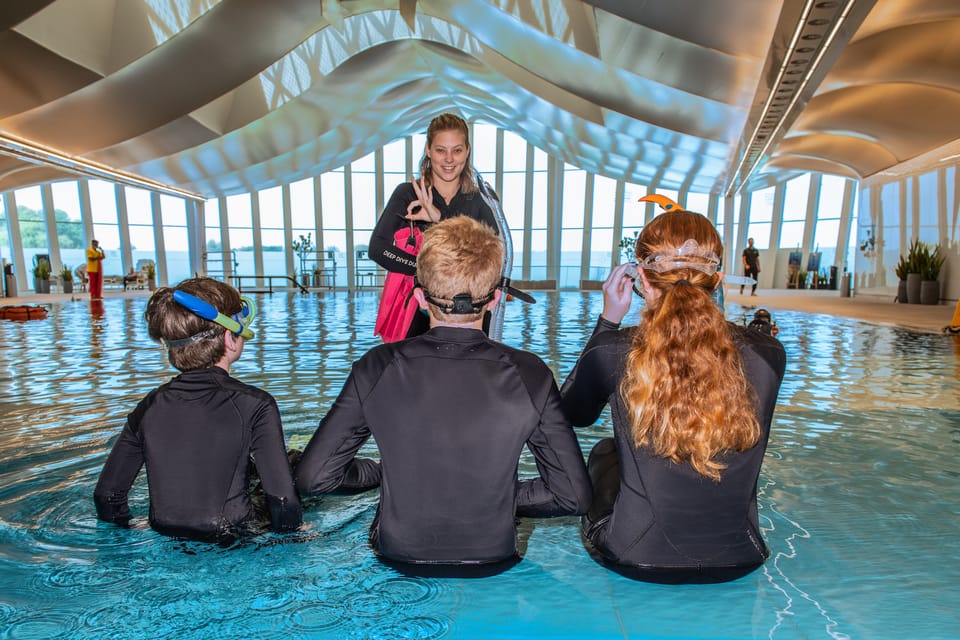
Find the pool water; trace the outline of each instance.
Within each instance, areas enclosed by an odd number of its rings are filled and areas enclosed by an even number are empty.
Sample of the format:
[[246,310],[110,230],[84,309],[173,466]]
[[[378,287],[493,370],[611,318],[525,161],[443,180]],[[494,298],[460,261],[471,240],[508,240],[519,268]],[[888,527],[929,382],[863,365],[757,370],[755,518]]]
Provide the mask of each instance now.
[[[960,638],[960,354],[960,346],[950,338],[864,324],[853,320],[788,312],[775,313],[789,360],[759,487],[761,523],[773,555],[764,567],[743,579],[722,585],[666,586],[630,581],[595,564],[583,549],[576,518],[521,521],[525,560],[500,576],[471,580],[405,578],[375,561],[366,541],[377,494],[314,499],[305,503],[305,524],[297,535],[269,534],[225,548],[164,538],[147,527],[146,475],[142,472],[130,496],[135,528],[127,531],[96,520],[92,497],[96,479],[126,414],[144,394],[173,375],[158,345],[149,340],[142,317],[146,298],[115,298],[93,307],[86,301],[53,304],[48,320],[0,324],[0,638],[803,638]],[[232,373],[271,392],[278,399],[289,443],[303,447],[347,376],[351,362],[375,344],[376,293],[260,294],[255,336]],[[539,352],[561,380],[572,367],[601,307],[599,292],[537,293],[538,305],[509,304],[503,342]],[[585,452],[610,430],[606,418],[577,434]],[[739,321],[752,315],[750,309],[728,304],[728,317]],[[522,475],[536,472],[529,455],[520,462]]]

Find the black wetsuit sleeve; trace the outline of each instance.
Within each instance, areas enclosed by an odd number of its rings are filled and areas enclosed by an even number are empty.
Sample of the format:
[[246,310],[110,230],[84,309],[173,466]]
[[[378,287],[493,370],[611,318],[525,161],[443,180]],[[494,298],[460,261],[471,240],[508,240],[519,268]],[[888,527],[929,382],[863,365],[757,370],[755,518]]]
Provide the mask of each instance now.
[[270,512],[271,528],[277,532],[295,531],[302,523],[302,512],[299,498],[294,487],[292,476],[286,452],[280,415],[275,400],[263,403],[253,418],[250,453],[259,474]]
[[576,427],[590,426],[599,418],[617,384],[618,378],[616,374],[619,350],[611,341],[612,336],[607,334],[617,331],[619,325],[606,320],[601,316],[588,343],[584,348],[575,366],[563,384],[561,391],[561,406],[564,416]]
[[550,386],[540,413],[540,423],[527,440],[527,446],[535,458],[540,477],[519,482],[517,501],[517,516],[540,517],[566,515],[579,515],[587,512],[591,498],[591,488],[582,453],[575,434],[561,411],[559,392],[551,373],[549,381]]
[[405,252],[397,250],[394,245],[394,233],[408,223],[404,217],[407,213],[407,207],[415,198],[415,193],[410,183],[403,183],[395,189],[383,211],[371,236],[368,246],[368,257],[387,271],[401,273],[407,275],[414,275],[416,271],[416,258]]
[[372,433],[366,424],[353,372],[351,373],[333,406],[323,419],[307,446],[296,468],[295,475],[296,487],[301,494],[315,494],[337,492],[353,493],[368,490],[380,486],[380,464],[372,460],[355,458],[355,454]]
[[142,444],[131,426],[132,415],[128,419],[119,437],[115,443],[101,472],[94,493],[94,501],[99,519],[126,527],[131,517],[128,505],[128,493],[144,462],[144,454]]

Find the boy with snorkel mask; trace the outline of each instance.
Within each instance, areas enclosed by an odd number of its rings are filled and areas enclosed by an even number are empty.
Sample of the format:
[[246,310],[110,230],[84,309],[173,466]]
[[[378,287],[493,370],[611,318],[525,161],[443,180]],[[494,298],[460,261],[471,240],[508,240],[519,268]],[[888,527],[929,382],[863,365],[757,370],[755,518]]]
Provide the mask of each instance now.
[[[255,335],[249,327],[257,312],[252,299],[242,296],[230,285],[208,278],[191,278],[173,288],[161,287],[150,297],[145,314],[150,337],[165,345],[170,363],[182,373],[143,398],[128,418],[103,468],[94,495],[99,519],[127,527],[131,518],[126,497],[142,466],[147,465],[150,500],[149,525],[162,534],[198,540],[228,543],[242,535],[262,532],[268,525],[277,532],[295,531],[301,524],[301,508],[290,471],[278,407],[271,394],[230,377],[230,366],[240,358],[245,341]],[[250,491],[250,461],[258,473],[266,504]]]

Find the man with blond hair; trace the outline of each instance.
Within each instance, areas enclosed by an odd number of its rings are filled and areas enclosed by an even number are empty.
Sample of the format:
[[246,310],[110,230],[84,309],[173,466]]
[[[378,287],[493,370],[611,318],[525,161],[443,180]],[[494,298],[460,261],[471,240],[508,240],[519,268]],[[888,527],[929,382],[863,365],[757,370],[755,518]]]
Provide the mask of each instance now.
[[[426,334],[373,348],[356,362],[339,396],[310,441],[295,472],[297,489],[306,494],[340,491],[345,487],[381,486],[380,504],[370,532],[370,544],[380,559],[403,572],[418,575],[463,576],[490,575],[505,570],[519,561],[515,516],[542,517],[581,514],[588,509],[591,491],[579,443],[560,409],[560,395],[551,371],[538,356],[493,341],[481,331],[483,315],[499,303],[504,245],[491,228],[468,217],[460,216],[438,222],[427,230],[417,261],[417,288],[413,291],[420,308],[429,312],[431,328]],[[534,456],[539,476],[518,480],[518,461],[525,445]],[[381,463],[353,457],[371,434],[379,450]]]

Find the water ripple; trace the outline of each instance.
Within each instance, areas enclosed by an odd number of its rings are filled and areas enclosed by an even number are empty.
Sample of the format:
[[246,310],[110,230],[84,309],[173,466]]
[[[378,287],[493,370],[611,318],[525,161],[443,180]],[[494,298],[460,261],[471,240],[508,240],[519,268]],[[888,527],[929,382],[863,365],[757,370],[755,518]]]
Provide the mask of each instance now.
[[[144,298],[108,299],[100,311],[83,302],[53,304],[47,321],[0,324],[0,576],[0,627],[8,638],[218,638],[222,637],[323,638],[651,637],[669,628],[676,637],[948,637],[956,625],[954,587],[960,570],[942,561],[960,535],[960,500],[952,490],[960,476],[960,361],[957,345],[948,339],[819,315],[776,313],[789,361],[759,486],[761,524],[773,555],[763,570],[728,585],[678,590],[628,581],[595,564],[583,550],[576,518],[520,521],[525,561],[498,577],[473,581],[408,578],[380,564],[366,544],[378,497],[376,493],[306,500],[303,530],[291,536],[268,534],[226,548],[171,540],[149,530],[145,473],[129,494],[134,526],[126,530],[96,520],[92,494],[101,466],[128,413],[143,395],[175,374],[143,327]],[[258,295],[257,335],[234,370],[236,377],[269,390],[277,399],[290,445],[304,447],[348,375],[351,362],[379,341],[372,335],[377,295],[333,293]],[[561,382],[574,365],[601,308],[599,293],[536,292],[537,305],[509,304],[503,342],[540,353]],[[594,426],[576,431],[583,450],[611,432],[608,411]],[[523,478],[537,473],[533,457],[525,451],[518,467]],[[729,318],[747,317],[752,309],[730,305]],[[363,447],[363,455],[378,455],[372,441]],[[901,607],[884,606],[895,596]]]

